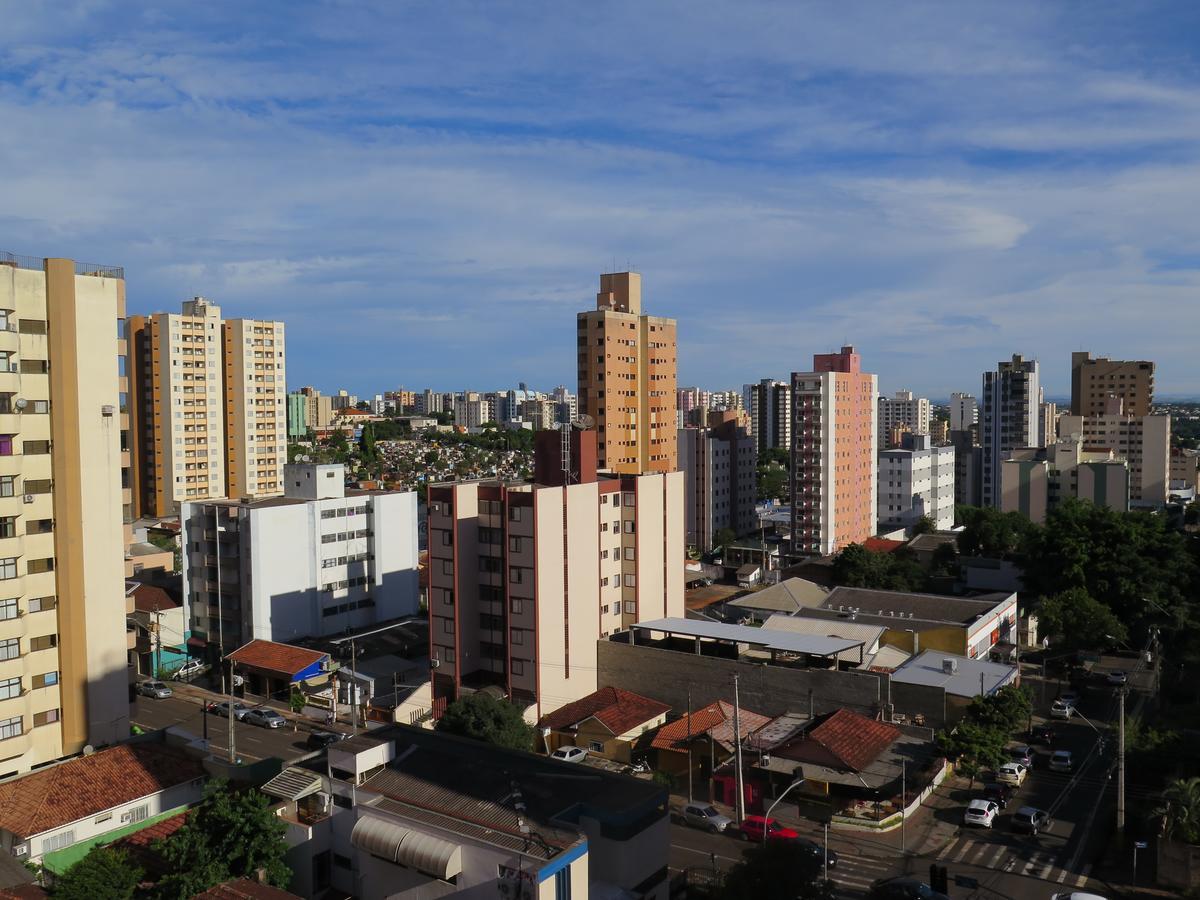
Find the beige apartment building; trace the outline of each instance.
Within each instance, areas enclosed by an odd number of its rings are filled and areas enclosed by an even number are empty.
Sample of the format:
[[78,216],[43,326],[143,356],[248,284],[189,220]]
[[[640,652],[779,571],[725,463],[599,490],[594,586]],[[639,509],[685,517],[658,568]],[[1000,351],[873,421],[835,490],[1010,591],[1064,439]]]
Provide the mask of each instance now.
[[1075,416],[1104,415],[1109,395],[1115,395],[1122,400],[1125,414],[1139,418],[1150,415],[1153,398],[1155,363],[1148,361],[1129,361],[1111,360],[1105,357],[1093,358],[1090,352],[1072,352],[1071,361],[1072,383],[1071,414]]
[[1061,438],[1079,437],[1085,449],[1093,451],[1111,450],[1116,457],[1127,461],[1129,468],[1129,498],[1133,506],[1159,507],[1165,505],[1168,498],[1170,479],[1170,416],[1135,416],[1124,414],[1121,397],[1109,397],[1106,411],[1101,415],[1078,416],[1062,416],[1059,420],[1059,434]]
[[684,616],[683,562],[685,550],[684,475],[680,472],[639,475],[596,474],[594,432],[575,432],[571,483],[563,485],[557,432],[540,433],[537,476],[533,482],[474,481],[432,485],[429,490],[429,601],[433,696],[436,704],[494,684],[515,700],[535,705],[538,717],[596,691],[597,641],[640,620]]
[[180,503],[231,496],[255,498],[280,494],[286,451],[285,343],[283,323],[254,320],[222,320],[220,307],[200,296],[184,303],[180,314],[166,313],[130,317],[126,328],[130,347],[134,500],[136,516],[178,515]]
[[642,315],[641,275],[633,272],[602,274],[596,310],[578,313],[578,412],[593,417],[599,438],[599,468],[621,474],[677,471],[676,411],[677,373],[677,327],[675,319]]
[[999,509],[1003,512],[1018,512],[1033,522],[1043,525],[1049,510],[1069,496],[1121,512],[1128,512],[1130,499],[1130,471],[1127,461],[1119,458],[1110,450],[1087,450],[1078,435],[1058,440],[1045,448],[1020,448],[1002,463],[1001,486]]
[[0,254],[0,778],[128,736],[131,673],[125,615],[133,609],[124,591],[124,515],[130,496],[122,483],[127,457],[124,447],[124,342],[119,335],[125,302],[123,269],[74,263],[67,259],[42,259]]

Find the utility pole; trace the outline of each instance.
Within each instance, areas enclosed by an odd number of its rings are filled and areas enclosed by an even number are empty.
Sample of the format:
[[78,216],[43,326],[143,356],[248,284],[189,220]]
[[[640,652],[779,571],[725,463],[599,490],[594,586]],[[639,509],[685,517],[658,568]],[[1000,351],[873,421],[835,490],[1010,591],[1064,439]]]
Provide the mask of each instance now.
[[1117,820],[1116,824],[1118,832],[1123,832],[1125,825],[1125,701],[1126,689],[1122,687],[1118,689],[1119,708],[1118,763],[1118,785],[1117,808]]
[[739,823],[743,821],[745,817],[740,725],[740,706],[738,680],[740,675],[735,672],[733,676],[734,688],[734,731],[735,753],[735,786],[736,792],[735,805],[736,819]]
[[357,677],[356,662],[356,650],[354,637],[351,640],[351,658],[352,680],[350,693],[352,721],[352,735],[356,735],[358,728],[358,694],[359,686]]
[[690,682],[688,687],[687,712],[687,750],[688,758],[687,762],[688,768],[688,803],[693,802],[693,774],[692,751],[692,725],[691,721],[692,709]]
[[235,714],[234,679],[234,660],[228,660],[229,670],[228,717],[229,738],[228,743],[228,762],[234,765],[237,760],[235,746],[235,726],[237,718]]
[[[218,657],[223,663],[225,658],[223,640],[224,624],[222,602],[221,568],[220,549],[220,537],[219,506],[213,505],[214,540],[216,569],[218,616]],[[222,686],[223,690],[225,674],[223,664],[221,668]]]
[[902,856],[906,855],[906,786],[906,759],[902,759],[902,779],[901,802],[901,842]]

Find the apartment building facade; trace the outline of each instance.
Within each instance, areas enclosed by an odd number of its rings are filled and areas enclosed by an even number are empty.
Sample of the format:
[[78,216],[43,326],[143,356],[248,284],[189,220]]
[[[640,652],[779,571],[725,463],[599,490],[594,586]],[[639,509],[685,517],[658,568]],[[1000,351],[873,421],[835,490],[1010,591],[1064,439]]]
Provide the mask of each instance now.
[[1108,398],[1113,394],[1122,400],[1124,414],[1138,418],[1150,415],[1153,398],[1155,363],[1145,360],[1131,361],[1111,360],[1106,357],[1093,358],[1089,351],[1072,352],[1071,361],[1072,385],[1071,414],[1077,416],[1103,415],[1108,405]]
[[758,525],[755,510],[757,453],[754,440],[737,422],[736,411],[721,413],[710,413],[708,427],[681,427],[678,432],[678,460],[685,477],[685,508],[687,541],[689,545],[706,550],[713,548],[717,532],[729,528],[737,537],[750,533]]
[[1167,502],[1170,485],[1170,416],[1162,415],[1135,416],[1124,414],[1122,398],[1110,395],[1105,412],[1099,415],[1077,416],[1062,416],[1059,421],[1059,432],[1063,437],[1076,436],[1081,440],[1084,448],[1091,451],[1111,451],[1118,458],[1125,460],[1129,467],[1129,497],[1131,505],[1152,508],[1161,507]]
[[[575,431],[571,480],[564,485],[561,471],[542,461],[556,458],[556,452],[542,454],[534,482],[473,481],[431,485],[428,496],[430,652],[434,701],[458,697],[462,691],[498,684],[510,697],[536,705],[539,717],[596,690],[596,641],[643,618],[683,615],[684,479],[681,472],[634,475],[596,474],[596,434]],[[559,442],[557,432],[538,434],[540,445]]]
[[255,639],[285,643],[298,638],[338,635],[419,612],[417,500],[415,492],[345,491],[345,468],[338,464],[293,464],[285,466],[284,496],[247,502],[220,500],[184,504],[181,513],[185,602],[192,633],[201,635],[215,651],[229,651]]
[[878,517],[880,530],[912,529],[924,515],[931,520],[938,531],[950,530],[954,525],[955,487],[955,448],[951,446],[933,446],[930,435],[906,434],[900,448],[881,450],[879,454],[878,485]]
[[751,433],[759,453],[774,448],[790,451],[792,418],[791,383],[764,379],[759,382],[748,386],[748,405],[751,424]]
[[578,410],[594,419],[599,439],[599,468],[622,474],[675,471],[677,467],[676,411],[677,393],[677,329],[676,320],[642,314],[641,275],[631,272],[602,274],[595,310],[577,314],[578,384]]
[[1015,353],[1011,360],[998,363],[997,370],[983,373],[982,407],[980,414],[980,443],[982,447],[982,464],[980,488],[981,503],[986,506],[999,507],[1002,462],[1016,449],[1038,446],[1040,427],[1039,403],[1040,395],[1040,370],[1037,360],[1027,360]]
[[878,426],[878,445],[880,449],[899,446],[899,441],[891,441],[892,429],[901,429],[907,433],[920,434],[929,434],[931,421],[931,402],[926,398],[915,397],[911,391],[898,391],[890,398],[879,397]]
[[125,344],[119,335],[125,307],[125,284],[121,268],[0,254],[0,777],[24,771],[81,751],[87,745],[111,744],[128,736],[132,672],[128,659],[133,640],[124,620],[132,606],[124,587],[125,513],[131,501],[123,482],[127,468],[124,370]]
[[181,314],[165,313],[129,317],[126,328],[130,359],[134,506],[136,516],[165,516],[177,514],[182,503],[229,496],[259,497],[280,494],[282,467],[286,455],[285,340],[283,323],[252,320],[223,320],[219,306],[200,296],[183,303]]
[[850,345],[835,353],[814,355],[813,372],[792,374],[791,525],[794,552],[798,555],[828,555],[853,542],[861,542],[875,534],[877,509],[877,434],[878,391],[877,376],[862,371],[861,358]]
[[949,431],[967,431],[976,425],[979,420],[979,414],[978,403],[974,395],[959,392],[951,393],[949,413]]
[[1043,524],[1048,513],[1066,498],[1075,498],[1122,512],[1128,511],[1130,503],[1130,472],[1128,463],[1114,455],[1111,450],[1087,451],[1077,434],[1060,440],[1045,448],[1027,448],[1016,451],[1002,463],[1000,509],[1004,512],[1018,512],[1038,524]]

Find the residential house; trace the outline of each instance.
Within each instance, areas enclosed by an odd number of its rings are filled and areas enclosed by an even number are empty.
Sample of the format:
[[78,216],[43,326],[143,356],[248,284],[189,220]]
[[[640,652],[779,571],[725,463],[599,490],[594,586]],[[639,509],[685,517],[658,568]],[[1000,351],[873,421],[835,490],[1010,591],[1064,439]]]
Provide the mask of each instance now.
[[739,709],[736,733],[734,729],[734,704],[721,700],[706,705],[662,726],[654,736],[650,746],[657,752],[656,769],[676,777],[677,781],[686,780],[690,765],[695,783],[701,784],[735,752],[735,733],[744,738],[770,721],[770,717],[744,708]]
[[658,701],[620,688],[605,687],[542,717],[539,723],[544,739],[546,752],[550,753],[564,745],[572,745],[584,748],[594,755],[627,764],[631,762],[634,745],[642,735],[664,723],[671,707]]
[[777,613],[792,615],[807,604],[818,603],[828,592],[827,588],[802,578],[795,577],[784,580],[762,590],[751,593],[728,602],[726,607],[755,621],[763,621]]

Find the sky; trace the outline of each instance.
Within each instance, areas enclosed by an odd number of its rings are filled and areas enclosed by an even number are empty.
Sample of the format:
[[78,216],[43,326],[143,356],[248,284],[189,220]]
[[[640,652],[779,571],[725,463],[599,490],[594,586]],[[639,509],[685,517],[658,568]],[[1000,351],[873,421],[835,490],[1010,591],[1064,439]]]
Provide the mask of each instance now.
[[907,388],[934,398],[979,389],[981,372],[1017,352],[1040,360],[1049,393],[1068,394],[1070,351],[1156,361],[1159,395],[1200,393],[1200,5],[1193,2],[725,2],[434,0],[159,3],[29,0],[5,5],[0,40],[0,250],[125,266],[129,312],[175,311],[188,296],[207,295],[230,315],[282,319],[288,330],[288,383],[369,394],[398,387],[442,389],[575,386],[575,313],[593,307],[600,272],[633,268],[642,274],[645,310],[679,319],[679,383],[718,389],[810,368],[812,355],[853,343],[886,392]]

